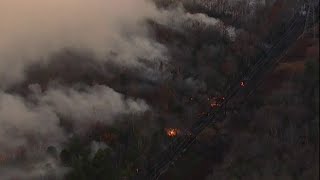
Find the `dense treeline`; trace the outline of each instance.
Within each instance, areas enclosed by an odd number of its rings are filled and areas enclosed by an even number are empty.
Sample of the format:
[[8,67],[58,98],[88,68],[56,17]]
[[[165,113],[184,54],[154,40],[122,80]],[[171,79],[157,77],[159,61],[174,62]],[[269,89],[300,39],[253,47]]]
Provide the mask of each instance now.
[[230,133],[234,140],[226,157],[224,163],[214,166],[212,174],[206,179],[318,179],[319,175],[318,166],[319,168],[319,112],[317,107],[319,106],[318,94],[319,86],[318,80],[319,66],[319,62],[313,59],[305,62],[305,69],[303,73],[294,75],[288,79],[286,77],[281,86],[266,95],[263,91],[252,97],[245,107],[237,114],[232,115],[226,124],[226,129]]
[[[232,16],[232,6],[227,8],[227,1],[215,9],[193,1],[182,1],[183,7],[188,14],[203,13],[212,18],[218,18],[222,21],[213,26],[187,20],[182,30],[152,21],[147,22],[156,40],[167,47],[170,60],[166,63],[161,63],[157,66],[166,76],[160,80],[146,80],[134,72],[108,64],[104,66],[115,74],[108,79],[105,75],[88,72],[85,76],[85,83],[104,83],[129,97],[143,98],[153,109],[141,115],[119,116],[113,125],[108,125],[98,122],[92,126],[89,131],[71,138],[59,155],[54,156],[62,161],[63,165],[71,168],[65,179],[121,179],[130,178],[144,166],[147,161],[164,148],[172,139],[165,134],[164,128],[173,127],[182,129],[190,127],[209,106],[208,98],[222,94],[226,85],[253,61],[258,56],[264,53],[260,42],[270,43],[280,35],[291,12],[289,4],[281,4],[282,1],[259,6],[252,12],[245,7],[234,5],[242,16]],[[251,98],[244,108],[229,117],[227,121],[219,127],[213,127],[203,133],[196,145],[176,167],[169,172],[165,179],[182,179],[193,178],[204,179],[207,174],[213,172],[207,179],[295,179],[314,179],[318,174],[318,147],[319,101],[317,72],[319,74],[319,66],[318,61],[308,61],[303,75],[297,75],[270,95],[259,94]],[[176,2],[168,1],[157,1],[157,5],[165,10],[179,6]],[[234,37],[230,37],[230,27],[234,28]],[[75,75],[75,79],[80,79],[84,77]],[[74,79],[70,79],[67,83],[71,83]],[[56,151],[51,149],[51,154]]]

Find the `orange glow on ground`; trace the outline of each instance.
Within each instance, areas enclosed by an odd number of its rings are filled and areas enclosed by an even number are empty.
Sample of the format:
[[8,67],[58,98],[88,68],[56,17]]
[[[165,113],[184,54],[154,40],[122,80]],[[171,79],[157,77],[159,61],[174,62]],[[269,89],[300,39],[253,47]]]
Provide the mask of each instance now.
[[179,131],[180,133],[179,129],[173,128],[166,128],[165,130],[168,137],[172,138],[178,135]]

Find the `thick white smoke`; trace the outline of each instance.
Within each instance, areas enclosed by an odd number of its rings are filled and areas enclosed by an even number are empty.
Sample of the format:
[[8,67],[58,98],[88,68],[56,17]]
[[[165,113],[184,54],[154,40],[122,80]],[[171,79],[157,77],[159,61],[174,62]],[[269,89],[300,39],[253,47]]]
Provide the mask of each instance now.
[[31,139],[45,143],[52,144],[62,142],[66,136],[65,135],[59,124],[59,117],[66,117],[73,122],[76,131],[82,131],[91,124],[98,121],[108,124],[112,123],[116,116],[121,114],[136,113],[141,113],[148,110],[148,106],[144,101],[140,100],[126,99],[120,94],[107,86],[98,86],[91,87],[87,87],[82,91],[70,88],[53,88],[43,93],[39,92],[33,95],[33,100],[28,101],[20,97],[4,93],[0,93],[0,152],[8,152],[18,147],[29,145]]
[[43,94],[38,94],[39,105],[42,107],[49,107],[56,113],[60,116],[66,117],[75,121],[75,125],[80,131],[82,127],[86,127],[96,121],[104,122],[108,124],[112,123],[116,115],[122,114],[133,113],[140,113],[148,110],[148,106],[145,102],[141,100],[125,99],[122,95],[110,88],[105,86],[98,86],[86,87],[84,91],[81,92],[77,90],[70,88],[54,88],[47,91]]
[[[55,173],[60,173],[63,168],[61,169],[58,162],[48,159],[43,153],[49,145],[53,145],[58,147],[67,139],[68,135],[60,125],[60,117],[66,117],[74,126],[74,133],[80,133],[86,130],[90,125],[97,121],[107,124],[111,124],[117,115],[142,113],[150,108],[144,101],[127,98],[110,88],[105,86],[99,85],[91,87],[83,87],[81,91],[77,89],[73,88],[60,87],[50,88],[43,93],[38,85],[31,85],[30,88],[33,92],[28,98],[23,98],[19,96],[6,93],[0,91],[0,174],[4,172],[7,177],[26,177],[26,179],[40,179],[49,172],[45,167],[48,160],[50,160],[50,166],[54,166],[52,170]],[[29,168],[15,166],[11,167],[1,166],[3,164],[5,165],[12,160],[16,159],[17,151],[22,148],[26,150],[27,163],[23,163]]]
[[[145,23],[145,19],[152,19],[167,26],[182,30],[197,22],[207,26],[214,26],[221,21],[202,14],[190,14],[181,9],[164,10],[160,11],[152,4],[146,0],[30,0],[26,1],[20,0],[0,0],[0,164],[3,158],[10,159],[12,152],[21,147],[27,147],[28,151],[41,152],[49,145],[58,145],[69,137],[60,125],[61,117],[65,118],[71,121],[76,131],[81,132],[91,123],[95,121],[101,121],[108,124],[113,123],[117,116],[123,114],[141,113],[149,109],[148,105],[143,100],[127,98],[109,87],[101,85],[84,87],[80,90],[72,87],[49,87],[46,91],[42,91],[39,85],[30,85],[32,93],[25,97],[5,91],[10,87],[24,80],[25,76],[24,72],[28,66],[34,63],[47,62],[51,55],[67,48],[93,53],[96,60],[104,61],[111,60],[122,66],[131,67],[141,67],[140,59],[151,61],[166,60],[166,49],[163,45],[158,43],[152,38]],[[0,165],[0,173],[9,179],[13,175],[17,175],[31,179],[47,174],[47,170],[43,170],[43,164],[47,163],[48,158],[44,154],[42,160],[35,161],[31,159],[27,169],[18,167],[4,167]],[[59,163],[48,159],[55,167],[52,169],[59,169]],[[153,71],[145,71],[150,77],[157,73]],[[231,28],[227,31],[232,35],[234,30]],[[191,79],[189,84],[198,84]]]
[[157,22],[161,24],[165,25],[179,31],[183,31],[192,29],[195,27],[199,26],[205,28],[211,27],[212,28],[214,27],[218,29],[219,28],[225,28],[227,34],[231,40],[235,38],[235,28],[231,26],[225,26],[220,19],[214,18],[202,13],[196,13],[192,14],[188,12],[187,12],[181,5],[174,9],[166,10],[161,11],[161,15],[156,18]]
[[92,52],[99,59],[104,60],[111,51],[117,53],[117,58],[112,58],[120,64],[131,65],[137,65],[137,58],[145,58],[152,60],[162,58],[164,49],[161,44],[152,41],[148,34],[147,30],[143,24],[145,19],[155,17],[159,14],[154,6],[144,0],[44,0],[30,0],[26,1],[16,0],[0,0],[0,75],[1,87],[7,86],[23,79],[23,71],[25,66],[33,62],[47,59],[51,54],[59,51],[64,48],[72,48],[86,50]]
[[36,141],[45,141],[53,143],[61,140],[64,136],[62,131],[59,127],[59,120],[55,113],[51,111],[48,107],[35,105],[26,103],[25,100],[20,97],[4,93],[0,93],[0,153],[6,153],[10,152],[16,148],[23,146],[28,145],[29,140],[36,138]]

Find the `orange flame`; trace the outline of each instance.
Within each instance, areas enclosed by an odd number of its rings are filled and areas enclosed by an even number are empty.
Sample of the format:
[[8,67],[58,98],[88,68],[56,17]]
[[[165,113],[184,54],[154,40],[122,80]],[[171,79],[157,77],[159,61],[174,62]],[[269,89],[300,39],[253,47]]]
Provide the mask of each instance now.
[[220,106],[220,104],[214,101],[215,102],[213,102],[210,104],[212,108],[215,108]]
[[172,138],[178,135],[179,131],[180,133],[179,129],[173,128],[166,128],[165,130],[168,137]]

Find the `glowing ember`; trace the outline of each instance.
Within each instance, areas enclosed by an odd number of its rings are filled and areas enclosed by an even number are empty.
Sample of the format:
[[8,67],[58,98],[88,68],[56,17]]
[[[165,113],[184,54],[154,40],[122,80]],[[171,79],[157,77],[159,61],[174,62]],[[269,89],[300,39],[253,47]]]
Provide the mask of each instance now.
[[213,102],[210,104],[212,108],[219,107],[220,105],[220,104],[216,102]]
[[172,137],[170,138],[177,136],[179,132],[179,130],[175,128],[166,128],[165,130],[168,137]]
[[222,103],[225,99],[224,97],[213,97],[210,102],[210,106],[213,108],[215,108],[220,107]]

